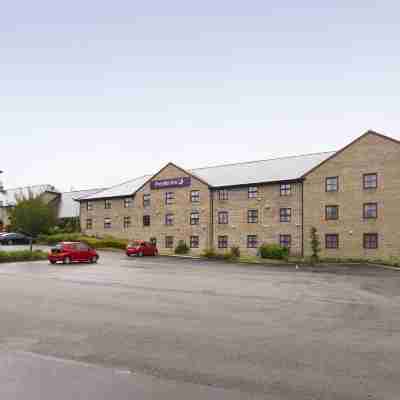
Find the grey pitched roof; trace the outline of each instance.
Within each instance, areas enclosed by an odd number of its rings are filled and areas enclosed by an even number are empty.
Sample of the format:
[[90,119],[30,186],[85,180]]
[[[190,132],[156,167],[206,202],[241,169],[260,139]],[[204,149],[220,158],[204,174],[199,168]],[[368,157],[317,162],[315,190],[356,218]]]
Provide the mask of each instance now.
[[[256,161],[222,165],[211,167],[193,169],[188,171],[206,182],[213,187],[223,187],[265,183],[272,182],[297,180],[310,170],[318,165],[323,161],[332,156],[336,152],[328,152],[324,153],[320,153]],[[131,196],[147,182],[153,175],[146,175],[120,184],[88,196],[84,196],[79,199],[83,200],[98,199],[117,197]]]
[[0,192],[0,203],[4,206],[14,206],[19,198],[28,197],[32,194],[33,196],[37,196],[45,192],[58,192],[55,187],[51,185],[46,184],[44,185],[36,185],[24,187],[9,189]]
[[104,190],[104,188],[100,188],[98,189],[93,189],[77,191],[65,192],[61,193],[60,202],[58,208],[58,218],[69,218],[78,217],[80,209],[78,200],[82,197],[90,196],[100,191]]

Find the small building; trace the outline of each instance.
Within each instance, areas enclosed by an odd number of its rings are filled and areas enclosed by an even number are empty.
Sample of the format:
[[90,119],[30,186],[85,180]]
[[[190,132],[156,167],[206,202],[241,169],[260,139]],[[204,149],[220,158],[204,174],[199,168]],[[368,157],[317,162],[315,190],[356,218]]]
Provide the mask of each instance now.
[[292,254],[310,255],[309,232],[312,226],[316,227],[323,245],[322,255],[332,257],[364,257],[371,258],[400,256],[400,242],[398,205],[400,198],[400,142],[396,140],[372,131],[368,131],[343,149],[333,152],[304,155],[186,170],[171,162],[153,175],[143,176],[113,187],[79,198],[81,226],[85,234],[101,236],[111,235],[119,238],[154,240],[163,252],[172,252],[180,240],[186,241],[195,255],[210,247],[222,252],[226,251],[232,246],[238,246],[243,253],[255,254],[261,243],[275,243],[289,247]]

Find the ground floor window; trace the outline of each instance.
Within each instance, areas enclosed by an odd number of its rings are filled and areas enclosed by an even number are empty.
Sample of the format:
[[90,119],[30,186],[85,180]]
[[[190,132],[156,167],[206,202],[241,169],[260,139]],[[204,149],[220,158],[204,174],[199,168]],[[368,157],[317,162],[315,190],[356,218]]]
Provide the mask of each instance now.
[[150,215],[144,215],[143,218],[143,226],[150,226]]
[[290,248],[291,246],[291,242],[292,240],[291,235],[287,234],[281,234],[279,238],[279,242],[281,247]]
[[104,221],[104,229],[111,229],[112,225],[112,223],[111,218],[105,218]]
[[199,248],[199,236],[191,236],[190,239],[190,248]]
[[124,216],[123,225],[124,229],[129,229],[131,226],[131,218],[130,216],[126,216],[125,218]]
[[165,239],[165,248],[173,248],[174,243],[174,239],[173,236],[166,236]]
[[87,219],[86,222],[86,229],[91,230],[93,227],[93,220],[91,219]]
[[378,234],[376,233],[365,233],[363,239],[363,245],[365,249],[377,249],[378,247]]
[[325,237],[325,245],[326,249],[338,249],[339,247],[339,235],[337,234],[326,234]]
[[248,235],[247,238],[247,248],[257,248],[258,244],[258,242],[257,235]]
[[223,249],[228,248],[228,236],[224,235],[222,236],[218,236],[218,248]]

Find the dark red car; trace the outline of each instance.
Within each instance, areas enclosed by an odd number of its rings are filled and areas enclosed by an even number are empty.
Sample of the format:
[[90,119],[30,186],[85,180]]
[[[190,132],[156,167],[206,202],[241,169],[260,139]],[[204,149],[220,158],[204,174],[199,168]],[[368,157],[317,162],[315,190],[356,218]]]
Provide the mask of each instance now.
[[127,256],[140,256],[138,257],[147,256],[156,256],[158,255],[158,251],[157,247],[153,244],[148,242],[142,241],[135,241],[133,242],[128,244],[126,251]]
[[70,264],[74,262],[84,262],[97,263],[99,256],[97,252],[84,243],[80,242],[61,242],[49,251],[48,259],[52,265],[58,262],[61,262],[65,264]]

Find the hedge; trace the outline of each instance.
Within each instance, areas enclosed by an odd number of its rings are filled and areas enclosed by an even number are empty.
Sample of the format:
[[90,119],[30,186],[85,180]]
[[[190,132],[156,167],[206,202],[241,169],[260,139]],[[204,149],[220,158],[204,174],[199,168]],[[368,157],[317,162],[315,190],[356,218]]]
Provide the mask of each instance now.
[[288,248],[279,246],[280,245],[274,244],[264,244],[260,246],[259,250],[259,254],[261,258],[268,259],[274,259],[285,260],[289,257],[289,252]]
[[128,243],[128,240],[120,239],[116,239],[112,237],[107,237],[100,239],[92,237],[83,236],[77,233],[70,234],[41,235],[38,238],[38,242],[43,244],[50,245],[54,245],[60,242],[71,241],[80,241],[84,242],[93,248],[108,248],[125,249]]
[[36,250],[32,252],[29,250],[24,250],[20,251],[14,251],[8,252],[4,251],[0,251],[0,263],[17,262],[27,261],[31,261],[46,260],[47,258],[47,253],[40,250]]

